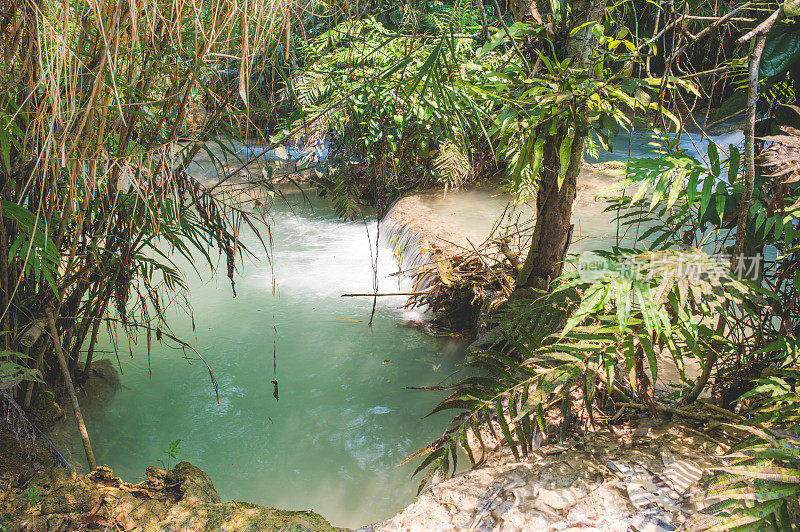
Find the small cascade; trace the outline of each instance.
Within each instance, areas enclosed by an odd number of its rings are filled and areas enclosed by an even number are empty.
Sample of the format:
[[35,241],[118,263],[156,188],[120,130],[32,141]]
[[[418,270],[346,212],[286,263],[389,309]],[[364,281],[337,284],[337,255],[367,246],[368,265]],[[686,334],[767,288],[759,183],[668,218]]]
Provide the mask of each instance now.
[[420,273],[421,268],[433,262],[431,255],[424,242],[424,237],[410,225],[392,216],[392,209],[381,222],[381,244],[390,249],[394,260],[398,266],[398,273],[411,280],[413,291],[422,291],[430,287],[435,277],[434,273],[429,270]]

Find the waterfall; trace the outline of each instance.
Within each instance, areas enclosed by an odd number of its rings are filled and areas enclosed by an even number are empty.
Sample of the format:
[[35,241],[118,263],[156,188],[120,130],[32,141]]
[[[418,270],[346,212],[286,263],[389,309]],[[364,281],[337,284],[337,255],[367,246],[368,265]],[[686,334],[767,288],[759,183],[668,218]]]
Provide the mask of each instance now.
[[421,268],[433,262],[429,247],[425,243],[425,237],[408,223],[393,215],[394,207],[392,207],[381,222],[381,244],[390,249],[394,260],[398,267],[398,274],[408,279],[414,291],[421,291],[430,287],[435,275],[431,270],[420,272]]

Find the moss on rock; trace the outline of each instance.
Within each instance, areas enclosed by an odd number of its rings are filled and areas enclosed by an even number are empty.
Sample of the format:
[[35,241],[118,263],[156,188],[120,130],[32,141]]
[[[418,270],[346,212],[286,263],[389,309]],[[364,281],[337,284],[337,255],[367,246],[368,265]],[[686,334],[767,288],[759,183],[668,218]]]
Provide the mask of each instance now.
[[31,397],[30,407],[28,410],[28,414],[43,430],[49,428],[59,420],[64,414],[63,410],[58,403],[55,395],[52,391],[36,387],[34,392]]
[[10,518],[6,526],[8,531],[46,530],[56,532],[66,532],[92,524],[110,529],[160,532],[189,530],[206,531],[321,531],[338,530],[319,515],[309,511],[288,511],[240,502],[222,502],[207,474],[189,462],[181,462],[170,471],[148,468],[145,481],[135,485],[126,483],[114,476],[110,469],[102,467],[83,477],[64,469],[55,469],[37,474],[29,484],[38,488],[43,498],[36,508],[26,502],[25,493],[28,485],[0,493],[0,508],[10,508]]

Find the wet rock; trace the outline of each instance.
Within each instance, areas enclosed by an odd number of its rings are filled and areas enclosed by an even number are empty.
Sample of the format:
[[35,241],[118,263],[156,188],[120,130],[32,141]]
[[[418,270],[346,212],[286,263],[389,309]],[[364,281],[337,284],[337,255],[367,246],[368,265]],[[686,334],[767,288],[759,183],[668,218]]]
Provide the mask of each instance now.
[[30,407],[28,409],[29,416],[35,421],[42,430],[46,430],[63,417],[64,413],[55,396],[52,392],[36,387],[31,399]]
[[280,530],[315,531],[337,530],[320,516],[312,512],[288,511],[251,505],[244,503],[231,502],[209,505],[200,505],[178,512],[173,511],[161,522],[143,527],[144,531],[176,530],[235,531],[243,530],[252,531],[276,531]]
[[94,506],[98,497],[97,492],[79,480],[77,476],[69,469],[57,468],[47,472],[43,473],[34,478],[32,486],[41,490],[46,494],[40,505],[41,513],[54,514],[77,512],[87,512]]

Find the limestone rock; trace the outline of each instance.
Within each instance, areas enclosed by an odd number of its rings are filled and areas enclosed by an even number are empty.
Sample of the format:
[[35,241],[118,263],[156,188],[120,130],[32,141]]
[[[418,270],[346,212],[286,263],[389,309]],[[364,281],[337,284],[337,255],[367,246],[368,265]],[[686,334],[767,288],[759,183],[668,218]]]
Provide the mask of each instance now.
[[189,462],[181,462],[170,471],[149,467],[145,473],[146,480],[136,485],[129,484],[114,476],[110,468],[100,467],[88,475],[79,476],[68,470],[56,469],[38,474],[31,482],[44,497],[39,504],[32,506],[25,498],[25,489],[8,490],[12,494],[11,507],[16,509],[6,527],[9,532],[33,531],[64,532],[89,528],[144,532],[201,531],[277,531],[281,530],[304,531],[322,531],[337,530],[320,516],[312,512],[287,511],[240,502],[222,502],[207,474]]
[[194,502],[220,503],[221,499],[215,489],[212,481],[208,475],[197,467],[186,461],[182,461],[175,466],[175,468],[166,475],[166,482],[170,484],[178,484],[179,488],[183,495],[183,500],[188,504]]
[[[705,442],[688,439],[680,430],[667,425],[650,427],[632,442],[622,442],[614,434],[596,432],[584,441],[568,445],[541,447],[519,462],[510,456],[492,458],[483,465],[435,485],[419,496],[417,500],[392,518],[371,528],[378,531],[419,530],[516,530],[558,532],[573,530],[615,532],[665,532],[677,529],[684,520],[687,509],[683,497],[687,488],[701,476],[703,471],[718,464],[713,456],[699,453]],[[692,459],[680,458],[691,454]]]

